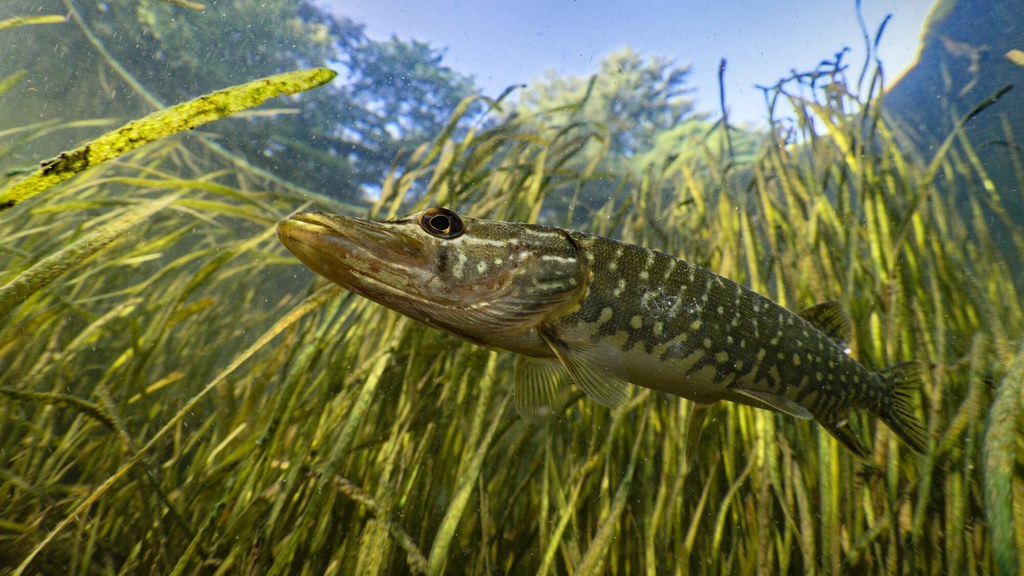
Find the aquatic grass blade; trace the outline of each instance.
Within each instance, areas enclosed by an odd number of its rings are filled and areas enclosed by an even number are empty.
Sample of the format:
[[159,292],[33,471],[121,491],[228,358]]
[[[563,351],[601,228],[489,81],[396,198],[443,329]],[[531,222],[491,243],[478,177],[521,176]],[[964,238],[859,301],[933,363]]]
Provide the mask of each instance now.
[[149,143],[182,131],[189,130],[247,108],[259,105],[270,98],[283,94],[293,94],[316,87],[333,79],[337,74],[329,69],[319,68],[308,70],[291,72],[265,78],[215,92],[156,112],[99,137],[80,147],[42,163],[40,168],[27,177],[0,189],[0,212],[9,209],[24,200],[30,198],[79,173]]
[[35,293],[81,263],[128,231],[144,222],[154,214],[170,205],[183,194],[175,193],[154,201],[148,202],[126,210],[108,223],[82,237],[74,243],[44,258],[0,288],[0,319],[4,318],[14,308],[25,301]]

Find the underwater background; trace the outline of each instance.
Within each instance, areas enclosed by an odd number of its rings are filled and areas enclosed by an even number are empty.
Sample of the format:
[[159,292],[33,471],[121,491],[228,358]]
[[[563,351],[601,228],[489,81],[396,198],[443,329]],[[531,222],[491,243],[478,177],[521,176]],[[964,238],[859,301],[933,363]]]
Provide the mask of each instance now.
[[[853,62],[838,47],[818,64],[765,87],[764,127],[729,123],[727,93],[719,111],[695,108],[686,66],[626,48],[604,55],[591,76],[548,76],[500,94],[481,94],[470,76],[445,64],[443,51],[417,40],[372,40],[359,23],[310,2],[153,0],[95,2],[16,0],[0,5],[0,479],[0,574],[236,574],[640,574],[1014,574],[1024,566],[1024,480],[1021,408],[1024,401],[1024,157],[1019,139],[1024,131],[1024,14],[1012,0],[940,1],[928,15],[918,64],[893,83],[872,48],[885,26],[868,22],[866,60]],[[276,240],[274,224],[298,209],[311,209],[385,219],[437,204],[476,217],[557,225],[644,245],[709,268],[794,309],[836,300],[852,320],[851,354],[873,368],[913,359],[923,365],[916,409],[928,430],[928,453],[917,456],[870,416],[852,418],[873,447],[868,460],[857,459],[814,424],[727,402],[714,406],[693,462],[684,460],[690,402],[637,387],[625,406],[608,410],[578,394],[563,413],[545,423],[526,422],[511,408],[513,354],[486,350],[432,330],[315,277]]]

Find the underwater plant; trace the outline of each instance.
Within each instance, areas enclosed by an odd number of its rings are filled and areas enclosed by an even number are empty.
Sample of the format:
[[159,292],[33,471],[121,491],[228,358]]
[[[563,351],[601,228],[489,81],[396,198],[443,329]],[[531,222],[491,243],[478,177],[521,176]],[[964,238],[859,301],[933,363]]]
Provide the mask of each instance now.
[[[859,96],[838,65],[773,87],[772,129],[740,165],[716,142],[728,125],[708,134],[701,153],[614,174],[602,171],[604,127],[546,115],[506,117],[503,99],[467,98],[435,138],[396,159],[376,198],[353,204],[311,194],[224,151],[216,123],[94,161],[91,149],[8,175],[0,224],[0,574],[189,573],[346,574],[413,573],[987,573],[1019,567],[1021,543],[1020,390],[1024,318],[1018,284],[1022,253],[999,249],[986,232],[990,217],[1003,217],[997,195],[970,194],[965,209],[936,184],[937,176],[968,172],[984,180],[985,167],[958,133],[927,163],[901,147],[894,127],[880,114],[877,85]],[[612,410],[572,394],[557,417],[535,422],[514,413],[514,359],[438,333],[313,276],[275,238],[276,221],[312,206],[381,220],[439,205],[469,216],[574,228],[687,258],[794,309],[831,299],[852,317],[851,354],[872,367],[911,358],[922,361],[919,409],[928,439],[923,457],[906,450],[890,430],[857,413],[849,418],[869,436],[874,450],[859,460],[818,426],[747,406],[716,404],[692,457],[685,457],[691,402],[643,389]],[[51,166],[76,169],[73,177],[35,189]],[[455,128],[481,102],[491,114],[464,131]],[[53,127],[30,124],[3,129],[27,139]],[[1016,228],[1010,242],[1024,247],[1024,232]],[[590,188],[614,191],[595,200]],[[781,102],[796,111],[783,120]]]

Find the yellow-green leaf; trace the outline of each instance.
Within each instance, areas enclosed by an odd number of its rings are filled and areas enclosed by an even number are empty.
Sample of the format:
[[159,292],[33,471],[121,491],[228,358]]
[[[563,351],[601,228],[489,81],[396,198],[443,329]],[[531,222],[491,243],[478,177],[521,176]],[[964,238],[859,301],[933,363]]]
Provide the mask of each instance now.
[[271,98],[283,94],[295,94],[329,82],[337,75],[331,69],[317,68],[272,76],[215,92],[154,113],[109,132],[74,150],[63,153],[45,162],[31,175],[0,190],[0,212],[57,184],[90,167],[162,138],[224,117],[244,109],[254,107]]

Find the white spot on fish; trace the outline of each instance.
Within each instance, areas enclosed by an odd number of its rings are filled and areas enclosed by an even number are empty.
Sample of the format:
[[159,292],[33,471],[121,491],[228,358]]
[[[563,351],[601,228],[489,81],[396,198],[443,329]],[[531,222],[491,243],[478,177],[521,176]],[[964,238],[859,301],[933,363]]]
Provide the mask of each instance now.
[[461,252],[456,252],[457,260],[454,265],[452,270],[455,277],[459,279],[462,279],[464,275],[465,264],[468,262],[468,258],[465,254]]
[[615,289],[613,291],[613,297],[619,297],[625,289],[626,285],[626,281],[625,278],[620,278]]
[[631,317],[630,322],[631,327],[637,330],[641,329],[643,325],[643,317],[640,315],[635,315]]
[[555,262],[563,264],[571,264],[575,262],[575,258],[566,258],[556,255],[545,254],[541,256],[541,261],[548,262]]

